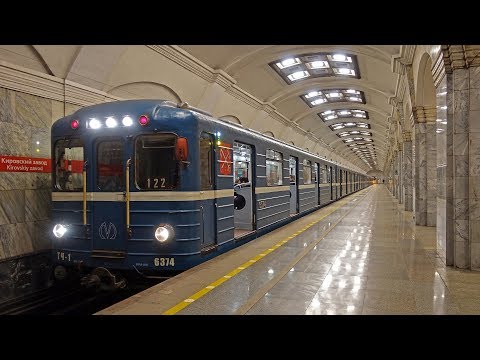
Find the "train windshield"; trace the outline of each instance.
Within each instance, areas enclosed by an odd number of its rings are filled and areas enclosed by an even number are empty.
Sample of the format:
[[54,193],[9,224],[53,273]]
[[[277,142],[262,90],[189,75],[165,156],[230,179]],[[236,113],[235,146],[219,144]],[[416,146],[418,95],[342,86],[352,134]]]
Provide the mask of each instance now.
[[123,153],[124,145],[123,141],[117,140],[107,140],[99,143],[97,149],[97,186],[99,190],[106,191],[123,191],[125,180],[123,168]]
[[83,190],[83,178],[84,150],[83,145],[80,139],[63,139],[65,140],[60,140],[55,143],[54,158],[54,182],[56,190],[65,191],[79,192]]
[[178,164],[175,158],[175,145],[177,136],[173,134],[157,134],[153,135],[142,135],[137,137],[135,145],[135,174],[136,184],[139,189],[146,190],[171,190],[176,188],[178,180]]

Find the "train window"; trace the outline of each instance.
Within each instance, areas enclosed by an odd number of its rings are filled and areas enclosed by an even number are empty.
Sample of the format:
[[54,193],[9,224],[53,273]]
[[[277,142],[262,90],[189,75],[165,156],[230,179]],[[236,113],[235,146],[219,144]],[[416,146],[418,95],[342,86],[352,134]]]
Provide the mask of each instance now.
[[291,156],[289,159],[289,171],[290,181],[290,185],[295,185],[296,183],[296,178],[297,164],[297,160],[296,158]]
[[248,183],[252,181],[250,173],[251,169],[251,155],[252,151],[251,146],[246,144],[240,143],[235,141],[233,146],[234,174],[234,178],[235,184]]
[[320,182],[320,183],[325,184],[329,183],[330,182],[329,177],[330,179],[329,174],[327,170],[327,165],[321,167]]
[[312,182],[312,172],[311,161],[304,159],[303,164],[303,176],[304,184],[311,184]]
[[328,167],[326,164],[326,166],[328,169],[327,178],[327,182],[330,183],[332,182],[332,167]]
[[176,188],[178,180],[178,165],[175,156],[175,144],[177,136],[173,134],[155,134],[153,135],[142,135],[137,137],[135,143],[135,178],[137,187],[142,190],[171,190]]
[[67,140],[60,140],[55,143],[54,158],[54,182],[56,190],[79,192],[83,190],[83,178],[84,150],[83,145],[80,139],[71,139]]
[[125,181],[123,160],[124,143],[120,140],[106,140],[100,142],[97,147],[97,186],[99,190],[106,191],[123,191]]
[[282,172],[283,157],[281,153],[273,150],[267,149],[266,154],[266,174],[267,186],[274,186],[283,185]]
[[200,182],[201,190],[209,190],[213,189],[212,164],[212,152],[213,140],[210,134],[202,133],[200,139]]
[[313,183],[317,183],[318,164],[316,163],[315,162],[312,170],[312,179]]

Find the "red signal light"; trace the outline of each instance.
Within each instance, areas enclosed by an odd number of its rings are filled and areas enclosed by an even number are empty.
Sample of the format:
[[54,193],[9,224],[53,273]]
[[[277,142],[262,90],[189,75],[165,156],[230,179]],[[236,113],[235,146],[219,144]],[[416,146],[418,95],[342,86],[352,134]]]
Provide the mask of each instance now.
[[142,115],[140,116],[138,122],[139,120],[140,125],[144,126],[148,124],[149,120],[149,119],[146,115]]

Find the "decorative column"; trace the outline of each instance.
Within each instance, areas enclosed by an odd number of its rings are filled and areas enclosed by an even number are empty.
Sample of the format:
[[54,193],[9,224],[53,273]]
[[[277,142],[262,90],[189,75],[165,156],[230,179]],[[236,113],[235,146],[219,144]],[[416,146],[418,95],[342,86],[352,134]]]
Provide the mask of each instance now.
[[399,143],[398,156],[397,166],[398,176],[397,175],[398,182],[398,186],[397,184],[398,190],[398,199],[400,204],[404,204],[403,179],[403,147],[402,143]]
[[446,128],[446,152],[445,175],[445,240],[446,264],[450,266],[454,265],[455,243],[454,196],[454,174],[455,170],[453,140],[454,128],[453,113],[453,99],[454,95],[453,86],[453,75],[451,71],[445,75],[446,81],[446,119],[447,123]]
[[398,151],[394,150],[392,163],[391,165],[392,171],[391,169],[392,183],[392,193],[395,198],[398,198],[397,189],[397,173],[396,169],[397,157],[397,152]]
[[402,135],[403,137],[403,145],[402,143],[403,151],[403,181],[404,201],[405,211],[413,211],[413,188],[412,165],[412,136],[411,132],[407,131],[403,131]]
[[[444,64],[447,75],[447,179],[446,193],[448,203],[449,195],[448,176],[451,170],[453,185],[452,189],[453,211],[453,220],[447,212],[446,218],[447,263],[449,259],[449,251],[452,241],[449,231],[449,224],[453,224],[454,239],[453,254],[453,263],[454,267],[476,270],[480,270],[480,58],[477,56],[480,50],[480,46],[466,45],[452,45],[450,46],[442,46]],[[450,142],[453,138],[453,162],[449,161],[449,148]],[[450,105],[451,97],[448,92],[453,93],[453,106]],[[452,119],[453,127],[448,126]]]
[[437,201],[436,184],[436,109],[427,107],[417,107],[413,110],[415,122],[414,126],[415,130],[415,189],[415,216],[417,225],[432,226],[436,226],[436,205]]

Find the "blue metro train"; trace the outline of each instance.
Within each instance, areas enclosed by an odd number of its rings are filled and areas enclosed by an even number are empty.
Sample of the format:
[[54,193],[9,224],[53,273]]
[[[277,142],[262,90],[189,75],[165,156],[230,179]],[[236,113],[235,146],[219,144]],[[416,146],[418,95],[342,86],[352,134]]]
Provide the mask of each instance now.
[[368,177],[338,166],[306,151],[237,125],[215,119],[208,114],[185,103],[178,104],[161,100],[129,100],[101,104],[83,108],[55,122],[51,129],[52,151],[52,220],[54,272],[56,279],[63,279],[73,273],[84,274],[86,281],[105,281],[123,285],[122,278],[126,272],[147,276],[161,276],[190,268],[369,185]]

